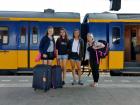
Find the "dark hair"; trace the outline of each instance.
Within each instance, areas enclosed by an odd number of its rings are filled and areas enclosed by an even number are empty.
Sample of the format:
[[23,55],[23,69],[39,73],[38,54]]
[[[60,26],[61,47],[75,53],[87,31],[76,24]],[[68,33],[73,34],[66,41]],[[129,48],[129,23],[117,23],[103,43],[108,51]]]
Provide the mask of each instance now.
[[[65,40],[68,41],[68,34],[65,28],[60,28],[60,33],[62,29],[64,32],[65,30]],[[60,39],[62,39],[62,36],[60,34]]]
[[74,33],[75,31],[79,31],[79,39],[80,37],[80,30],[78,29],[74,29],[73,36],[73,38],[75,38]]
[[[48,31],[49,29],[53,29],[53,30],[55,29],[51,26],[50,25],[47,29],[46,34],[48,37]],[[54,32],[53,35],[51,36],[54,36]]]

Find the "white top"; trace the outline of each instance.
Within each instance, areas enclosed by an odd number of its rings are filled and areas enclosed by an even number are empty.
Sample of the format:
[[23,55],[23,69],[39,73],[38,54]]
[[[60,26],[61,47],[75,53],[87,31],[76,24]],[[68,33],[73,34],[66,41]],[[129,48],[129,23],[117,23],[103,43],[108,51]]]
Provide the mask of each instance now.
[[47,52],[53,52],[54,50],[54,44],[52,40],[51,39],[49,46],[47,50]]
[[89,60],[89,51],[87,50],[89,46],[88,42],[87,44],[86,42],[86,51],[85,56],[85,60]]
[[80,47],[79,40],[76,40],[74,39],[72,47],[72,52],[77,52],[79,55],[79,49]]

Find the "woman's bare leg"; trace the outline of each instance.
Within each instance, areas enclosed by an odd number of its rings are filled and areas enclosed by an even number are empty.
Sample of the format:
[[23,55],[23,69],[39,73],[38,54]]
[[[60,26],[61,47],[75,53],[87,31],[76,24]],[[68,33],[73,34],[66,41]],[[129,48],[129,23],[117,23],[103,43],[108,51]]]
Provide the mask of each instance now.
[[73,81],[76,81],[75,72],[75,62],[72,60],[70,60],[72,71]]
[[51,66],[52,66],[52,60],[47,60],[47,64]]
[[63,59],[65,60],[62,60],[63,64],[63,81],[65,81],[66,77],[66,67],[67,59]]
[[76,64],[78,71],[78,76],[80,81],[81,77],[81,62],[79,61],[80,62],[76,62]]

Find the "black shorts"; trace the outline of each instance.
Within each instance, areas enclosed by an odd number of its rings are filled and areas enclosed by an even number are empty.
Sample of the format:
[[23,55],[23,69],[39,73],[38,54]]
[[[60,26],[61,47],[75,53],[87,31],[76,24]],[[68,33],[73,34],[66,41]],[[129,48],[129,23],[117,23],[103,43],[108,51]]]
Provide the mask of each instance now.
[[47,57],[45,59],[42,54],[41,58],[43,60],[54,60],[55,56],[54,57],[54,52],[48,52],[46,53]]
[[77,61],[81,61],[81,59],[78,53],[76,52],[71,52],[69,55],[69,59]]

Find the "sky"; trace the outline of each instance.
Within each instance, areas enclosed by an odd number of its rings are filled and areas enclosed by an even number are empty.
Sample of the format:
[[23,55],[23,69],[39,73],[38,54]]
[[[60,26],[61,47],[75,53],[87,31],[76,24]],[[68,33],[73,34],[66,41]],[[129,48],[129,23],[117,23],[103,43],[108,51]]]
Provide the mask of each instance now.
[[[51,8],[55,10],[57,12],[79,12],[81,15],[81,17],[84,17],[86,13],[93,13],[97,12],[100,13],[105,11],[112,12],[110,11],[109,11],[110,5],[110,1],[108,0],[0,0],[0,11],[37,11],[42,12],[45,10],[43,9]],[[116,13],[140,13],[140,0],[122,0],[122,2],[121,9]],[[114,14],[114,11],[113,12]]]

